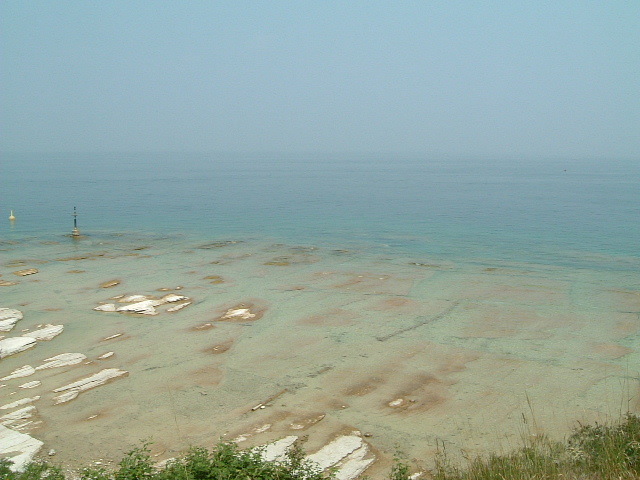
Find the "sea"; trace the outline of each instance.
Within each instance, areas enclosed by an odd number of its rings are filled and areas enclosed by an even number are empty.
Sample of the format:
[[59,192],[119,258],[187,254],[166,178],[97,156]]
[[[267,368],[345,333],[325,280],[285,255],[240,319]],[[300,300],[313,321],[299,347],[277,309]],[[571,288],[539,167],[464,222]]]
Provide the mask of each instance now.
[[[116,463],[125,451],[148,439],[158,460],[181,454],[191,445],[211,446],[220,440],[237,440],[241,446],[262,445],[292,434],[305,438],[308,451],[316,450],[340,433],[356,431],[365,438],[383,469],[398,448],[427,465],[442,447],[460,456],[513,447],[524,435],[566,436],[578,422],[609,419],[640,408],[640,160],[447,158],[414,155],[226,154],[169,153],[37,154],[1,154],[0,165],[0,307],[21,310],[23,318],[7,336],[23,335],[49,324],[65,326],[61,335],[0,361],[0,378],[26,365],[35,366],[60,353],[83,353],[87,360],[73,366],[39,370],[30,377],[1,380],[0,403],[38,396],[32,418],[7,424],[38,439],[65,465]],[[169,292],[187,297],[190,304],[175,313],[158,306],[158,316],[93,310],[135,294],[156,300]],[[55,390],[107,368],[127,371],[125,375],[58,405]],[[249,316],[236,319],[227,316],[234,309],[247,309]],[[76,220],[81,237],[70,236]],[[14,272],[37,269],[25,277]],[[33,379],[40,385],[21,388]]]

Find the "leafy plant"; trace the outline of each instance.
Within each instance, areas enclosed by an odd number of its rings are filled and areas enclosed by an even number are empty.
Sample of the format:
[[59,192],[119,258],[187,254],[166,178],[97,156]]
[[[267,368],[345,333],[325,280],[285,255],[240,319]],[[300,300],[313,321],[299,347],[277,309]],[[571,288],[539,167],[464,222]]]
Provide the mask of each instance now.
[[120,461],[118,470],[116,471],[114,476],[115,480],[144,480],[152,478],[154,474],[154,469],[152,464],[150,452],[148,443],[144,443],[141,447],[136,448],[126,454],[124,458]]

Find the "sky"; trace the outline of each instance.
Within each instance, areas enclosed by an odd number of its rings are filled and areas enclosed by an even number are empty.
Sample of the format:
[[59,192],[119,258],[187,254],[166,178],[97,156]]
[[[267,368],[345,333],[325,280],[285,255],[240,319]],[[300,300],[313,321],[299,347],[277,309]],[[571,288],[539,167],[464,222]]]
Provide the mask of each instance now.
[[451,156],[640,158],[640,1],[341,1],[190,1],[186,2],[134,1],[1,1],[0,6],[0,152],[171,152],[385,153]]

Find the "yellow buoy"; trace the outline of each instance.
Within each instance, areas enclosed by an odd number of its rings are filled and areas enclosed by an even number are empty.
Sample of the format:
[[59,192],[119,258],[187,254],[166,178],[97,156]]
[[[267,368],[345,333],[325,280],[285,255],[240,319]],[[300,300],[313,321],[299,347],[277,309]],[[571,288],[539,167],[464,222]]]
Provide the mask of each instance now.
[[15,217],[13,213],[13,210],[11,210],[9,218],[9,220],[13,221],[14,219],[15,221]]

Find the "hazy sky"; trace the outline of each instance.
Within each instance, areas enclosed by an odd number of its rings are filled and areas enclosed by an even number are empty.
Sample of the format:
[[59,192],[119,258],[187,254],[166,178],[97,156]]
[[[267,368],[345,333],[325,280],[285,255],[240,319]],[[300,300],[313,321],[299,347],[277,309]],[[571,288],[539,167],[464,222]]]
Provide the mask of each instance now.
[[640,1],[403,1],[259,1],[1,1],[0,6],[1,151],[167,151],[298,152],[385,152],[464,156],[640,157]]

